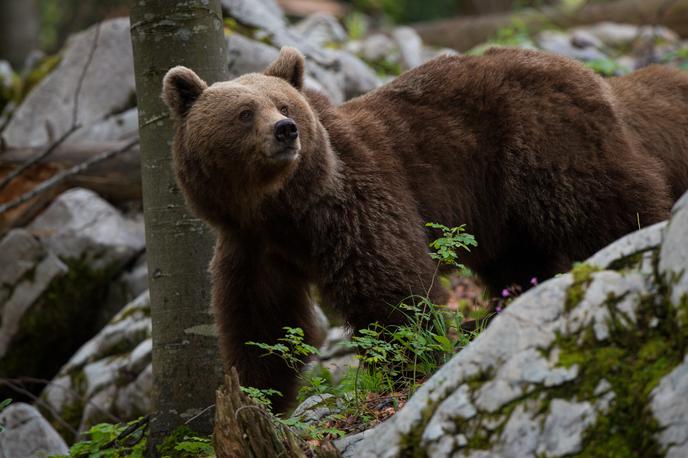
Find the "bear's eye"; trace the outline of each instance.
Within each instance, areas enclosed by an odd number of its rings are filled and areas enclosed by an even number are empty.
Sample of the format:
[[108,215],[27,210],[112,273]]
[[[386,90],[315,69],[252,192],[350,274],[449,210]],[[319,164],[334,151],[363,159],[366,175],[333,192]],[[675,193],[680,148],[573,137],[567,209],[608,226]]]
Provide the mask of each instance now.
[[253,116],[253,112],[250,110],[242,110],[239,115],[239,119],[244,122],[247,122],[252,120]]
[[285,116],[288,117],[289,113],[289,110],[287,106],[283,106],[280,108],[280,112]]

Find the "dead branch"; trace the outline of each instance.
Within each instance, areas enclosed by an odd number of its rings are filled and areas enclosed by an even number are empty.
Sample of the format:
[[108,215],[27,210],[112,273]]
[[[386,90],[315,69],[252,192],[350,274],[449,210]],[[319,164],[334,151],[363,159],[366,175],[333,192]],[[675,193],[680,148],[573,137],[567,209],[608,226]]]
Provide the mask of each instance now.
[[573,12],[565,8],[544,7],[539,11],[531,9],[512,13],[506,13],[477,16],[467,16],[416,24],[414,27],[426,43],[438,46],[450,47],[462,51],[467,50],[492,38],[499,29],[513,25],[514,21],[520,21],[532,32],[538,32],[554,23],[561,27],[566,28],[606,21],[644,25],[653,17],[658,17],[657,24],[668,27],[683,37],[688,36],[688,0],[616,0],[603,3],[587,3]]
[[63,144],[74,132],[80,128],[80,124],[74,124],[70,129],[63,134],[54,142],[40,153],[31,157],[9,173],[0,182],[0,192],[13,180],[31,167],[49,156]]
[[81,174],[92,166],[96,165],[128,151],[139,143],[139,138],[127,142],[124,146],[116,149],[109,150],[94,156],[78,164],[56,174],[49,179],[44,181],[30,191],[7,203],[0,206],[0,215],[19,206],[37,196],[51,189],[64,182],[67,178]]
[[28,397],[37,404],[49,411],[54,419],[62,426],[76,437],[78,432],[65,420],[45,401],[31,392],[31,391],[24,388],[21,384],[17,384],[12,381],[12,379],[4,379],[0,379],[0,385],[5,385],[16,393],[24,395]]
[[[41,153],[31,157],[22,164],[16,169],[6,175],[0,183],[0,192],[12,181],[34,165],[40,162],[49,156],[74,133],[80,129],[81,125],[78,121],[79,98],[84,81],[91,64],[98,45],[101,27],[101,23],[98,23],[95,29],[94,38],[85,63],[78,80],[74,93],[72,111],[72,122],[70,128],[64,133]],[[0,130],[0,136],[9,123],[11,116],[8,116]],[[0,146],[4,147],[4,141]]]

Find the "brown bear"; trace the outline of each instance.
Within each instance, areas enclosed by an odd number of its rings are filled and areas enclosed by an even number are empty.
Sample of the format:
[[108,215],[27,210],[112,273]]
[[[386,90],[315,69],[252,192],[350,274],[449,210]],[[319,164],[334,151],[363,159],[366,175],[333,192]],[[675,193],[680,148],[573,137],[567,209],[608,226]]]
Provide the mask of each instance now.
[[573,60],[533,51],[496,48],[483,56],[438,57],[372,92],[335,107],[322,95],[304,88],[304,58],[296,49],[286,47],[264,74],[250,74],[208,87],[191,69],[173,67],[164,79],[163,96],[177,122],[173,149],[174,169],[189,206],[216,231],[217,241],[210,270],[213,278],[212,297],[226,367],[236,366],[243,385],[280,390],[284,396],[275,400],[277,410],[283,410],[294,397],[297,376],[279,358],[265,357],[246,341],[275,342],[286,326],[303,328],[308,342],[317,340],[308,285],[317,286],[324,301],[338,308],[355,330],[373,322],[394,323],[403,319],[394,306],[410,295],[419,294],[442,300],[433,280],[437,266],[427,253],[431,235],[423,228],[426,221],[452,226],[464,224],[480,243],[464,260],[493,290],[534,277],[544,279],[563,271],[626,233],[667,218],[673,200],[688,187],[688,75],[655,66],[608,82]]

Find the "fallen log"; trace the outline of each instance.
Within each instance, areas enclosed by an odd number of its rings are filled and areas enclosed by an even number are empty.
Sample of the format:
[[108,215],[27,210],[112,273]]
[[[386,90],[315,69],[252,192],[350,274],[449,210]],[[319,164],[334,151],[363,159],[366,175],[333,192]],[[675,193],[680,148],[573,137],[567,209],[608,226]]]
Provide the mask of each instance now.
[[425,43],[436,46],[447,47],[462,51],[466,51],[494,37],[498,30],[513,25],[515,21],[524,24],[529,31],[537,32],[553,25],[563,28],[573,27],[607,21],[640,25],[652,24],[666,26],[683,37],[688,37],[688,0],[618,0],[602,3],[588,3],[583,7],[573,10],[560,7],[543,7],[539,9],[526,9],[511,13],[502,13],[474,16],[466,16],[415,24],[414,27]]
[[[112,158],[105,162],[95,165],[80,173],[65,179],[64,184],[66,188],[78,186],[90,189],[112,202],[116,204],[141,199],[141,183],[139,149],[137,146]],[[104,152],[117,149],[125,145],[127,141],[97,143],[85,142],[75,144],[66,143],[58,147],[43,163],[37,164],[36,168],[49,168],[53,170],[62,170],[80,164],[93,157]],[[0,169],[10,170],[20,165],[30,158],[40,153],[45,148],[10,148],[0,153]],[[5,194],[1,193],[0,198]]]
[[[68,176],[53,187],[40,193],[18,206],[0,214],[0,236],[11,228],[24,225],[30,221],[61,192],[72,187],[84,187],[92,190],[115,204],[121,204],[134,201],[139,202],[141,197],[140,163],[138,145],[102,162]],[[104,153],[122,148],[130,142],[97,143],[61,144],[42,162],[34,164],[12,180],[0,192],[0,207],[14,201],[66,170],[84,163]],[[0,152],[0,180],[29,160],[45,151],[45,148],[11,148]]]

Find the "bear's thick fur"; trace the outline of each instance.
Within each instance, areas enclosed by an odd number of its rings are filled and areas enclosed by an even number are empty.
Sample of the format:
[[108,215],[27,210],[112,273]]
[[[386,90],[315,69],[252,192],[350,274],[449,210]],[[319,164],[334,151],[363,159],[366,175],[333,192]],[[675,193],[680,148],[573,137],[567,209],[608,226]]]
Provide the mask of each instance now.
[[277,388],[285,396],[276,400],[276,410],[283,410],[294,397],[296,375],[277,357],[261,357],[261,350],[245,345],[246,341],[273,342],[284,333],[283,326],[304,328],[309,343],[317,340],[309,296],[309,285],[316,284],[324,300],[339,309],[354,329],[375,321],[391,323],[402,319],[392,306],[414,293],[442,299],[433,279],[437,266],[428,255],[429,234],[423,224],[430,221],[453,227],[465,223],[480,245],[462,260],[493,289],[562,272],[624,234],[667,218],[672,203],[688,186],[688,75],[656,66],[607,82],[573,60],[537,52],[497,48],[480,57],[440,57],[404,74],[387,85],[335,108],[323,95],[303,89],[304,58],[298,51],[286,47],[264,74],[250,74],[208,87],[193,71],[179,66],[165,76],[163,96],[177,120],[173,156],[178,181],[192,210],[212,226],[218,236],[211,271],[213,278],[212,300],[226,366],[237,366],[243,385]]

